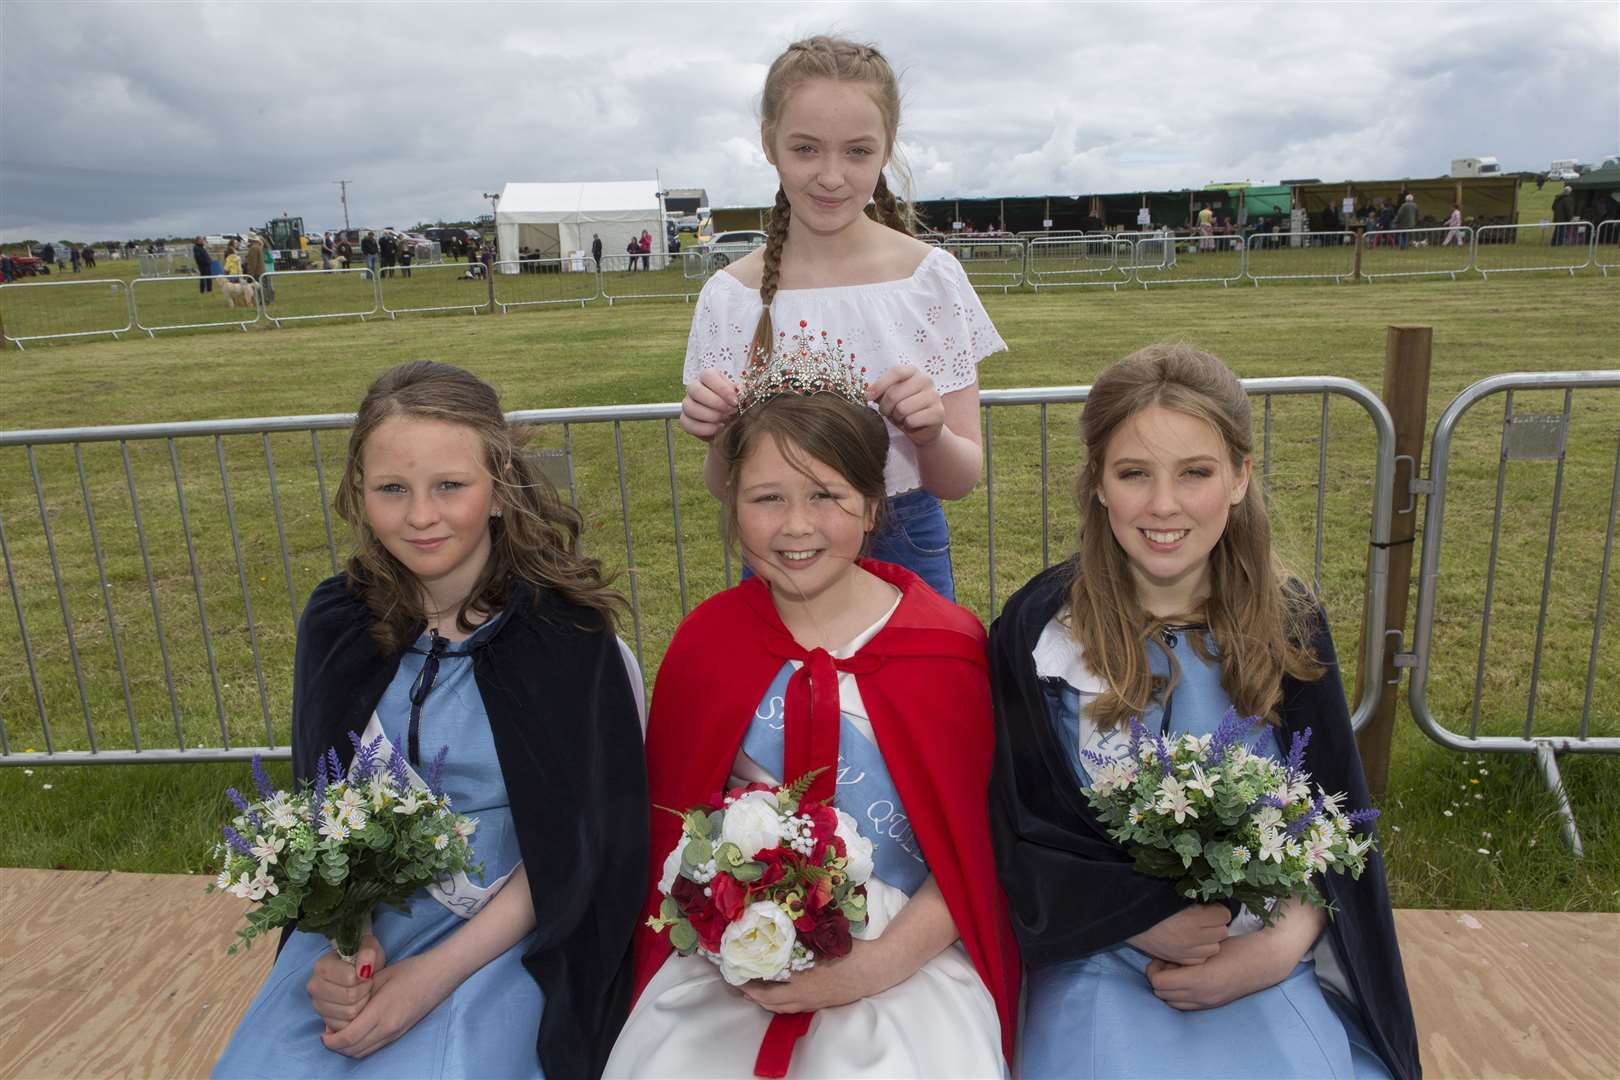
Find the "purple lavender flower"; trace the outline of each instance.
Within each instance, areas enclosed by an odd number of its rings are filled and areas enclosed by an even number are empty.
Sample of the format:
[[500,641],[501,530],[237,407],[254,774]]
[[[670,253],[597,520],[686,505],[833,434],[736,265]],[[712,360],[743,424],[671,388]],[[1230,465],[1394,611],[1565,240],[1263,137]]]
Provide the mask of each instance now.
[[1230,706],[1212,739],[1208,754],[1209,760],[1219,761],[1230,748],[1246,742],[1248,734],[1263,722],[1259,716],[1239,717],[1235,706]]
[[1346,817],[1352,826],[1361,826],[1369,823],[1381,815],[1381,810],[1369,808],[1350,812]]
[[392,777],[397,788],[403,792],[410,786],[404,758],[396,748],[392,752],[388,761],[388,770]]
[[344,779],[344,770],[334,747],[329,747],[326,754],[331,782],[335,783]]
[[1311,737],[1312,729],[1307,727],[1301,732],[1294,736],[1285,764],[1290,780],[1296,779],[1303,770],[1305,752]]
[[1155,735],[1154,740],[1160,769],[1163,776],[1168,776],[1172,773],[1171,754],[1168,744],[1162,735]]
[[1249,809],[1251,811],[1257,807],[1264,806],[1280,810],[1285,809],[1286,804],[1282,798],[1273,794],[1266,794],[1259,797]]
[[1288,825],[1285,831],[1288,836],[1296,838],[1304,833],[1316,819],[1320,818],[1323,805],[1323,796],[1318,793],[1307,812]]
[[430,792],[436,796],[442,794],[440,782],[448,751],[448,745],[441,745],[431,762],[424,778]]
[[311,795],[312,824],[318,830],[323,823],[323,807],[327,784],[324,756],[318,764],[317,773]]
[[229,825],[225,825],[223,831],[224,837],[229,846],[242,855],[252,858],[252,849],[246,840]]
[[377,758],[382,741],[382,736],[378,736],[369,742],[363,742],[358,734],[350,732],[349,737],[355,751],[349,774],[352,780],[360,782],[369,778],[377,768]]
[[257,830],[262,830],[262,821],[251,809],[244,797],[233,787],[228,787],[225,793],[230,800],[246,818],[251,825]]
[[275,793],[275,789],[268,776],[263,766],[261,755],[255,754],[252,760],[252,776],[257,790],[261,798],[267,799],[272,797]]
[[1081,757],[1088,763],[1100,767],[1104,767],[1113,763],[1114,759],[1104,754],[1088,749],[1082,749],[1080,752]]
[[1128,749],[1130,757],[1134,760],[1138,759],[1140,744],[1143,739],[1147,737],[1147,732],[1137,716],[1133,716],[1130,721],[1130,741]]

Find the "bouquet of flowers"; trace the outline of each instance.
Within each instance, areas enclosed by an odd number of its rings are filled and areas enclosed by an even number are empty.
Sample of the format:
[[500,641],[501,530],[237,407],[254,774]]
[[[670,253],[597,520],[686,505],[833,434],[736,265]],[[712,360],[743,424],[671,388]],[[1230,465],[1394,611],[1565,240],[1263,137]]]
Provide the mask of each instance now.
[[382,735],[366,743],[350,732],[356,753],[346,773],[332,748],[320,759],[313,785],[301,792],[275,791],[256,755],[252,773],[259,797],[251,803],[232,787],[226,793],[240,812],[223,828],[224,840],[214,847],[223,867],[208,892],[219,890],[258,903],[237,935],[249,947],[254,938],[294,922],[303,930],[325,934],[344,958],[355,956],[370,912],[380,903],[408,911],[407,900],[415,891],[446,875],[483,869],[473,865],[469,840],[478,822],[454,813],[438,782],[446,751],[442,747],[423,779],[427,788],[415,785],[397,748],[381,761]]
[[1263,723],[1258,716],[1240,720],[1230,708],[1214,736],[1153,737],[1133,717],[1128,755],[1117,760],[1084,750],[1094,782],[1081,790],[1115,839],[1130,846],[1139,873],[1174,880],[1178,893],[1198,902],[1235,898],[1269,926],[1283,900],[1296,896],[1318,907],[1328,907],[1311,876],[1332,869],[1358,879],[1374,840],[1352,832],[1379,815],[1376,808],[1344,812],[1344,796],[1311,789],[1309,774],[1302,769],[1310,729],[1294,738],[1285,762],[1249,750],[1245,737]]
[[654,931],[668,930],[671,946],[684,956],[697,952],[716,964],[729,985],[739,985],[752,979],[787,981],[793,972],[810,969],[818,957],[842,957],[851,951],[851,935],[866,926],[866,884],[873,870],[873,843],[860,835],[853,817],[820,801],[801,801],[817,773],[813,772],[780,789],[757,783],[732,790],[705,805],[675,812],[683,821],[682,836],[666,858],[659,889],[664,895],[659,914],[647,922]]

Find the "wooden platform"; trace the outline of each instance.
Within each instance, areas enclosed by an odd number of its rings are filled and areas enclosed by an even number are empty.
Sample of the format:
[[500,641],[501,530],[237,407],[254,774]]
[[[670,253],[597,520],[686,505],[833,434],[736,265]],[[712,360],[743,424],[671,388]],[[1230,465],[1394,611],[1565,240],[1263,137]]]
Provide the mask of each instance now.
[[[0,1077],[205,1077],[273,960],[272,941],[231,957],[224,954],[246,904],[203,892],[206,880],[189,876],[0,869]],[[1620,1077],[1620,915],[1402,910],[1396,913],[1428,1078]]]

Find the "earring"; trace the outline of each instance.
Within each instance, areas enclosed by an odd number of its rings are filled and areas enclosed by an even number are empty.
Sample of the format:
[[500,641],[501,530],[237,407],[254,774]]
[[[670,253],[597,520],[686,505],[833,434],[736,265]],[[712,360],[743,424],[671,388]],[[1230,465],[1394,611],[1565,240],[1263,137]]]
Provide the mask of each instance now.
[[493,518],[501,518],[503,513],[501,509],[497,508],[492,511],[490,516]]

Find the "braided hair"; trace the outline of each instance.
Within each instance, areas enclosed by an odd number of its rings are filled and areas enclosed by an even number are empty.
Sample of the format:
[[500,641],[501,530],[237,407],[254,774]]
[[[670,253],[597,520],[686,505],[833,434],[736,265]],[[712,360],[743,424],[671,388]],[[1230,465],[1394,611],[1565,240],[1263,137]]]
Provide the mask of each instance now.
[[[886,58],[873,46],[819,34],[791,44],[770,66],[761,100],[761,130],[767,144],[774,141],[776,127],[788,99],[801,84],[816,78],[867,85],[883,118],[886,132],[885,167],[894,171],[904,190],[909,194],[911,177],[904,163],[896,157],[895,143],[899,124],[900,100],[898,79]],[[769,310],[779,287],[781,257],[792,214],[785,191],[779,187],[768,223],[760,290],[762,312],[750,345],[750,358],[771,349],[775,332]],[[869,214],[877,221],[907,235],[913,234],[916,218],[910,202],[897,198],[888,185],[886,176],[880,173]]]

